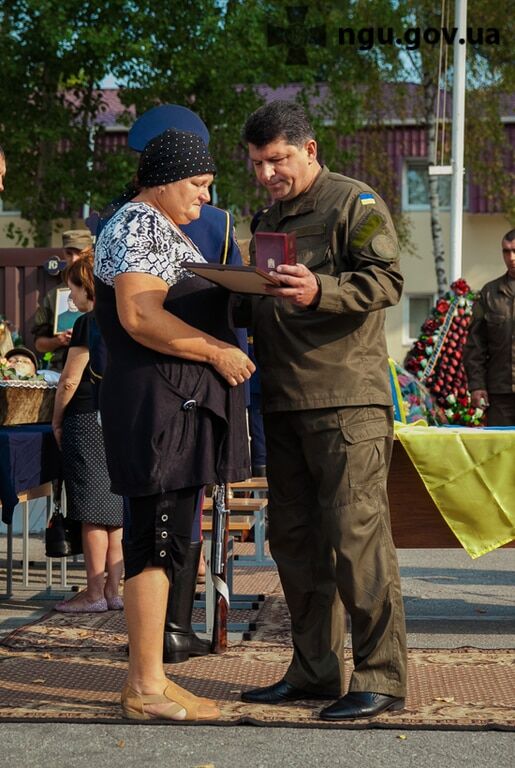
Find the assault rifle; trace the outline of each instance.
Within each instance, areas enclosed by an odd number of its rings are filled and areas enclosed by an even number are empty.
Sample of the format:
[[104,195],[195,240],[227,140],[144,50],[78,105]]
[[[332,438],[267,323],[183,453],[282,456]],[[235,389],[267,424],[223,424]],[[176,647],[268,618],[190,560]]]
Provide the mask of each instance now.
[[230,601],[227,583],[227,565],[229,522],[229,514],[225,504],[225,485],[215,485],[213,491],[212,532],[211,549],[211,572],[215,592],[213,626],[211,648],[211,653],[223,653],[227,648],[227,630],[228,610]]

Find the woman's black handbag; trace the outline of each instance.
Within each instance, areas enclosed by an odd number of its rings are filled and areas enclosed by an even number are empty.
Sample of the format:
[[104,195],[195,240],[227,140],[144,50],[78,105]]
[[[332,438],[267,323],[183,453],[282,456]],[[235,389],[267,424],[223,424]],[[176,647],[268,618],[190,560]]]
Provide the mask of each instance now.
[[61,511],[61,502],[62,480],[60,479],[53,482],[53,493],[54,511],[48,523],[45,533],[45,553],[47,557],[64,557],[82,554],[82,542],[81,531],[82,527],[79,521],[71,520],[64,516]]

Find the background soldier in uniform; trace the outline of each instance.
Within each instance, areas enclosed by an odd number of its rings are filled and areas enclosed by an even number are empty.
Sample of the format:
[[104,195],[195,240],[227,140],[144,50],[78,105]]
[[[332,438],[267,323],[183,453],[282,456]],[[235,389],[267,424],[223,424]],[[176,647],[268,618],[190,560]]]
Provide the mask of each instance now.
[[[34,323],[32,330],[35,348],[41,356],[50,355],[50,369],[62,370],[64,353],[68,347],[71,339],[72,331],[70,330],[60,332],[54,335],[54,325],[57,289],[67,287],[62,283],[48,291],[36,312]],[[93,249],[93,241],[89,230],[69,230],[62,233],[62,241],[66,265],[69,266]]]
[[[343,680],[344,624],[338,592],[352,619],[353,670],[348,693],[320,712],[323,719],[334,720],[369,716],[403,707],[406,683],[405,624],[397,559],[391,535],[386,482],[391,451],[393,418],[384,328],[384,308],[398,303],[402,288],[396,235],[386,204],[366,185],[320,166],[313,131],[302,108],[293,102],[275,101],[258,109],[248,120],[243,131],[258,180],[269,191],[274,203],[261,218],[256,231],[296,232],[298,265],[277,267],[283,286],[268,288],[269,296],[252,299],[252,320],[256,357],[261,370],[269,487],[269,531],[271,550],[277,563],[292,622],[293,657],[284,679],[269,687],[243,692],[243,701],[273,704],[300,699],[340,697]],[[243,302],[239,322],[247,322]]]
[[489,426],[515,426],[515,345],[514,322],[515,284],[515,228],[506,234],[502,240],[502,253],[507,272],[483,286],[473,310],[473,317],[464,351],[464,363],[467,374],[473,407],[487,407],[487,422]]

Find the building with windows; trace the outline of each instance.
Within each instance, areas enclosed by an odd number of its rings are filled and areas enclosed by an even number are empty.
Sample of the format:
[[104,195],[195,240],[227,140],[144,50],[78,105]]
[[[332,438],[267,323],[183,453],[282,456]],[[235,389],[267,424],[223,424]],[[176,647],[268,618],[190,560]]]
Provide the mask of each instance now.
[[[403,254],[402,268],[405,279],[404,293],[399,305],[387,312],[387,329],[390,352],[395,359],[401,361],[414,340],[418,337],[420,327],[434,304],[436,296],[436,281],[433,255],[427,178],[428,159],[424,154],[423,128],[399,129],[405,147],[406,134],[419,134],[417,141],[411,143],[411,150],[400,154],[399,174],[401,210],[409,222],[413,253]],[[489,200],[470,175],[466,175],[464,181],[463,239],[462,258],[462,276],[474,290],[478,290],[484,283],[502,273],[501,238],[513,225],[503,213],[496,209],[495,201]],[[450,195],[451,177],[442,175],[439,179],[440,217],[444,245],[447,258],[447,274],[449,275],[450,227]],[[515,147],[515,116],[505,126],[512,143]],[[499,183],[511,183],[514,170],[506,168],[506,178]]]
[[[390,355],[401,363],[434,303],[436,290],[429,209],[427,168],[429,164],[426,132],[416,117],[421,95],[418,86],[407,84],[406,89],[405,108],[401,114],[392,95],[392,86],[385,86],[382,102],[388,106],[356,135],[341,137],[342,158],[350,156],[354,159],[331,169],[367,182],[385,198],[391,209],[403,214],[409,225],[411,247],[403,252],[402,268],[405,279],[405,289],[400,305],[387,311],[387,332]],[[469,173],[464,178],[463,277],[473,289],[479,289],[485,282],[501,273],[503,269],[500,246],[502,235],[514,226],[499,209],[499,204],[476,183]],[[101,118],[105,130],[99,137],[114,152],[126,145],[128,128],[116,119],[124,110],[118,99],[117,90],[105,90],[106,108]],[[445,250],[449,254],[450,238],[450,177],[440,177],[441,220]],[[23,228],[24,224],[9,203],[7,186],[6,196],[0,202],[0,248],[13,247],[5,235],[6,226],[11,222]],[[290,85],[274,89],[263,86],[259,90],[264,99],[281,98],[294,99],[302,85]],[[515,99],[506,102],[503,122],[509,144],[515,148]],[[382,162],[389,165],[389,182],[386,188],[374,171]],[[243,218],[238,222],[237,233],[241,239],[249,237],[248,218]],[[506,177],[498,180],[499,185],[512,183],[514,167],[505,167]],[[328,97],[321,87],[320,100]],[[56,234],[55,245],[59,246],[60,238]],[[82,222],[76,221],[73,226],[82,226]],[[65,229],[70,222],[63,222]]]

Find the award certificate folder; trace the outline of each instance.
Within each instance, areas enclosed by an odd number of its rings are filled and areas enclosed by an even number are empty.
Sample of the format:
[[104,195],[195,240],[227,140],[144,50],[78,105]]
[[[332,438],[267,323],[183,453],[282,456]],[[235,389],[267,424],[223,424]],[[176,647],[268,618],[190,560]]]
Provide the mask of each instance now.
[[260,294],[267,295],[265,285],[280,286],[280,280],[270,275],[265,271],[253,266],[239,266],[185,261],[181,265],[189,271],[236,293]]

